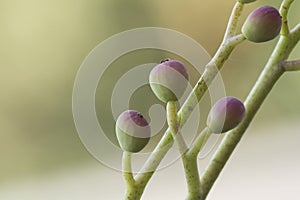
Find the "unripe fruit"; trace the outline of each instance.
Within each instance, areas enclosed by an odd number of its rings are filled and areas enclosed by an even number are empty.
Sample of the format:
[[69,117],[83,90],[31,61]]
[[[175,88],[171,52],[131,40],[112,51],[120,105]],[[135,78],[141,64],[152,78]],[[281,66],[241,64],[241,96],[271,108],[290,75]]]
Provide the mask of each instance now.
[[155,95],[162,101],[166,103],[169,101],[177,101],[183,94],[188,84],[188,74],[187,70],[184,65],[180,62],[175,60],[166,60],[154,67],[151,71],[149,76],[149,80],[151,88]]
[[253,11],[248,17],[242,27],[242,32],[245,37],[250,41],[258,43],[259,42],[263,42],[271,40],[276,37],[279,33],[281,28],[282,22],[281,17],[277,9],[273,7],[269,6],[262,6]]
[[145,118],[138,112],[134,110],[128,110],[121,113],[116,122],[116,126],[115,129],[117,137],[118,140],[121,148],[125,151],[135,153],[140,151],[146,146],[149,141],[151,134],[150,126],[149,125]]
[[216,133],[221,133],[226,132],[236,127],[243,119],[245,115],[245,108],[242,102],[235,98],[229,96],[218,100],[212,108],[208,116],[207,121],[207,126],[210,130],[211,132]]
[[246,3],[244,4],[249,3],[256,1],[257,0],[236,0],[241,3]]

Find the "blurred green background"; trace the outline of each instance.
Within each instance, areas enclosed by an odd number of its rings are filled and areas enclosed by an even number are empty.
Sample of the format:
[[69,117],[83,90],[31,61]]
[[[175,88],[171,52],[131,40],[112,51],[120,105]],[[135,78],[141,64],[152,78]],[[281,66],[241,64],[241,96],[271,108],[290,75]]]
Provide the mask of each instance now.
[[[0,89],[1,93],[0,104],[0,185],[8,181],[15,181],[64,168],[68,169],[76,166],[95,161],[93,157],[88,153],[80,141],[75,128],[72,115],[72,91],[76,73],[84,59],[95,46],[112,35],[130,29],[140,27],[161,27],[173,29],[189,36],[199,42],[209,53],[213,55],[221,41],[231,9],[235,1],[213,0],[189,0],[185,1],[173,0],[153,0],[149,1],[127,0],[26,0],[0,0]],[[275,44],[276,40],[262,44],[244,43],[238,47],[226,63],[222,72],[227,94],[244,100],[256,80]],[[295,72],[284,75],[271,93],[257,116],[253,126],[262,126],[300,118],[300,74]],[[111,74],[112,79],[100,84],[98,89],[102,91],[110,91],[116,78],[121,75],[120,68],[129,70],[131,66],[152,62],[157,62],[166,57],[177,58],[165,52],[150,50],[133,52],[113,62]],[[98,117],[102,119],[109,130],[113,130],[113,123],[109,116],[105,122],[107,109],[102,106],[110,97],[98,92],[96,97],[97,101]],[[265,4],[279,7],[280,0],[264,0],[246,6],[243,19],[257,6]],[[290,24],[295,25],[300,18],[300,2],[296,0],[290,13]],[[299,44],[291,57],[300,58]],[[137,98],[132,100],[133,106],[148,109],[139,104]],[[142,102],[149,104],[157,99],[153,97]]]

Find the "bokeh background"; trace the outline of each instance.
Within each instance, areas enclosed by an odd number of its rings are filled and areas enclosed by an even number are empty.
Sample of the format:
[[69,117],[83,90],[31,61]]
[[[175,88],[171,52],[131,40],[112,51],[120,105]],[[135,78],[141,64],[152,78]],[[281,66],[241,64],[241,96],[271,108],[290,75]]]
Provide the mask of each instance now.
[[[173,29],[189,36],[199,42],[212,56],[221,41],[234,0],[230,1],[214,0],[189,0],[185,1],[173,0],[130,1],[108,0],[26,0],[0,0],[0,93],[0,199],[8,200],[27,200],[43,199],[56,200],[71,199],[75,200],[114,199],[121,199],[124,189],[124,185],[121,173],[105,167],[91,156],[81,142],[76,131],[72,115],[72,90],[77,71],[84,59],[95,46],[114,34],[137,27],[161,27]],[[300,143],[299,121],[300,115],[300,73],[294,72],[284,75],[268,97],[229,163],[215,186],[209,199],[296,199],[300,183],[299,161]],[[226,93],[244,100],[256,80],[275,44],[276,40],[262,44],[244,43],[237,47],[222,70]],[[113,130],[113,123],[109,111],[104,105],[110,100],[109,92],[123,71],[139,64],[159,61],[166,57],[178,58],[179,56],[156,50],[142,50],[125,55],[114,62],[106,78],[100,81],[96,98],[99,118],[108,130]],[[154,177],[145,193],[144,199],[183,199],[185,194],[185,184],[180,161],[170,167],[161,171]],[[158,103],[154,96],[143,100],[143,105],[138,100],[143,93],[141,88],[132,99],[132,107],[139,108],[145,113],[152,101]],[[245,7],[243,19],[256,7],[268,4],[279,8],[280,0],[260,0]],[[290,13],[290,22],[291,26],[300,21],[300,1],[295,1]],[[290,57],[300,59],[300,49],[299,45]],[[147,86],[144,91],[149,92]],[[191,79],[196,81],[196,76]]]

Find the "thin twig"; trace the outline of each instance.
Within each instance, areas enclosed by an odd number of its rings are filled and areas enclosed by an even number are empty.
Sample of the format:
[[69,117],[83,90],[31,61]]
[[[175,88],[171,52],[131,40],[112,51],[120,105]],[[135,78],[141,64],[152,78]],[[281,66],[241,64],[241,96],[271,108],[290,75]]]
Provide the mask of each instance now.
[[284,61],[279,64],[284,68],[285,71],[300,71],[300,58],[299,60],[296,60]]
[[284,0],[281,5],[279,11],[282,17],[282,22],[281,35],[286,36],[288,36],[290,33],[288,22],[288,18],[287,17],[289,9],[291,5],[294,0]]
[[[190,95],[182,106],[177,115],[179,116],[180,122],[180,126],[183,126],[195,107],[208,89],[208,86],[214,78],[219,72],[218,69],[221,69],[227,59],[235,47],[239,44],[245,40],[243,39],[233,42],[225,40],[221,44],[218,50],[215,55],[212,59],[207,65],[204,72],[195,86]],[[137,182],[143,182],[145,185],[149,181],[159,164],[173,144],[173,137],[168,128],[163,137],[159,143],[151,154],[142,168],[140,173],[137,174],[135,178]],[[241,13],[242,7],[243,9],[243,4],[237,3],[233,9],[232,13]],[[228,23],[230,24],[232,23],[237,24],[240,18],[240,14],[236,14],[234,18]],[[233,26],[229,25],[228,24],[226,32],[229,33]]]
[[206,127],[198,136],[191,146],[188,152],[187,151],[187,155],[191,156],[195,156],[197,157],[202,148],[207,141],[210,135],[211,135],[211,131]]
[[130,186],[134,185],[135,184],[135,180],[134,180],[132,172],[131,157],[131,153],[125,151],[124,150],[122,159],[123,175],[127,185]]

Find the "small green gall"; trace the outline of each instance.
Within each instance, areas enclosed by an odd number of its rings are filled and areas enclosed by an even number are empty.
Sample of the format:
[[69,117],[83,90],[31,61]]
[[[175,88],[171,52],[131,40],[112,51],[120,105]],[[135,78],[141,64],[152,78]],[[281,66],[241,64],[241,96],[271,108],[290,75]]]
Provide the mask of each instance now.
[[186,68],[181,62],[174,60],[166,60],[164,61],[163,61],[152,69],[149,76],[149,80],[150,86],[152,90],[157,97],[157,98],[166,103],[169,101],[177,101],[184,93],[187,87],[189,78],[188,73]]
[[117,138],[120,146],[123,151],[134,153],[141,151],[148,143],[150,139],[151,133],[150,127],[148,123],[144,117],[138,112],[134,110],[127,110],[120,114],[116,122],[116,124],[115,129]]
[[249,3],[256,1],[257,0],[237,0],[238,2],[246,4]]
[[242,32],[246,39],[250,41],[258,43],[263,42],[265,42],[274,39],[279,33],[281,28],[282,22],[282,20],[280,14],[276,8],[269,6],[262,6],[253,11],[248,17],[242,27]]
[[217,101],[212,108],[209,113],[207,120],[207,126],[210,130],[211,132],[216,133],[223,133],[228,131],[236,127],[243,119],[245,115],[245,108],[243,103],[239,100],[233,97],[228,96]]

